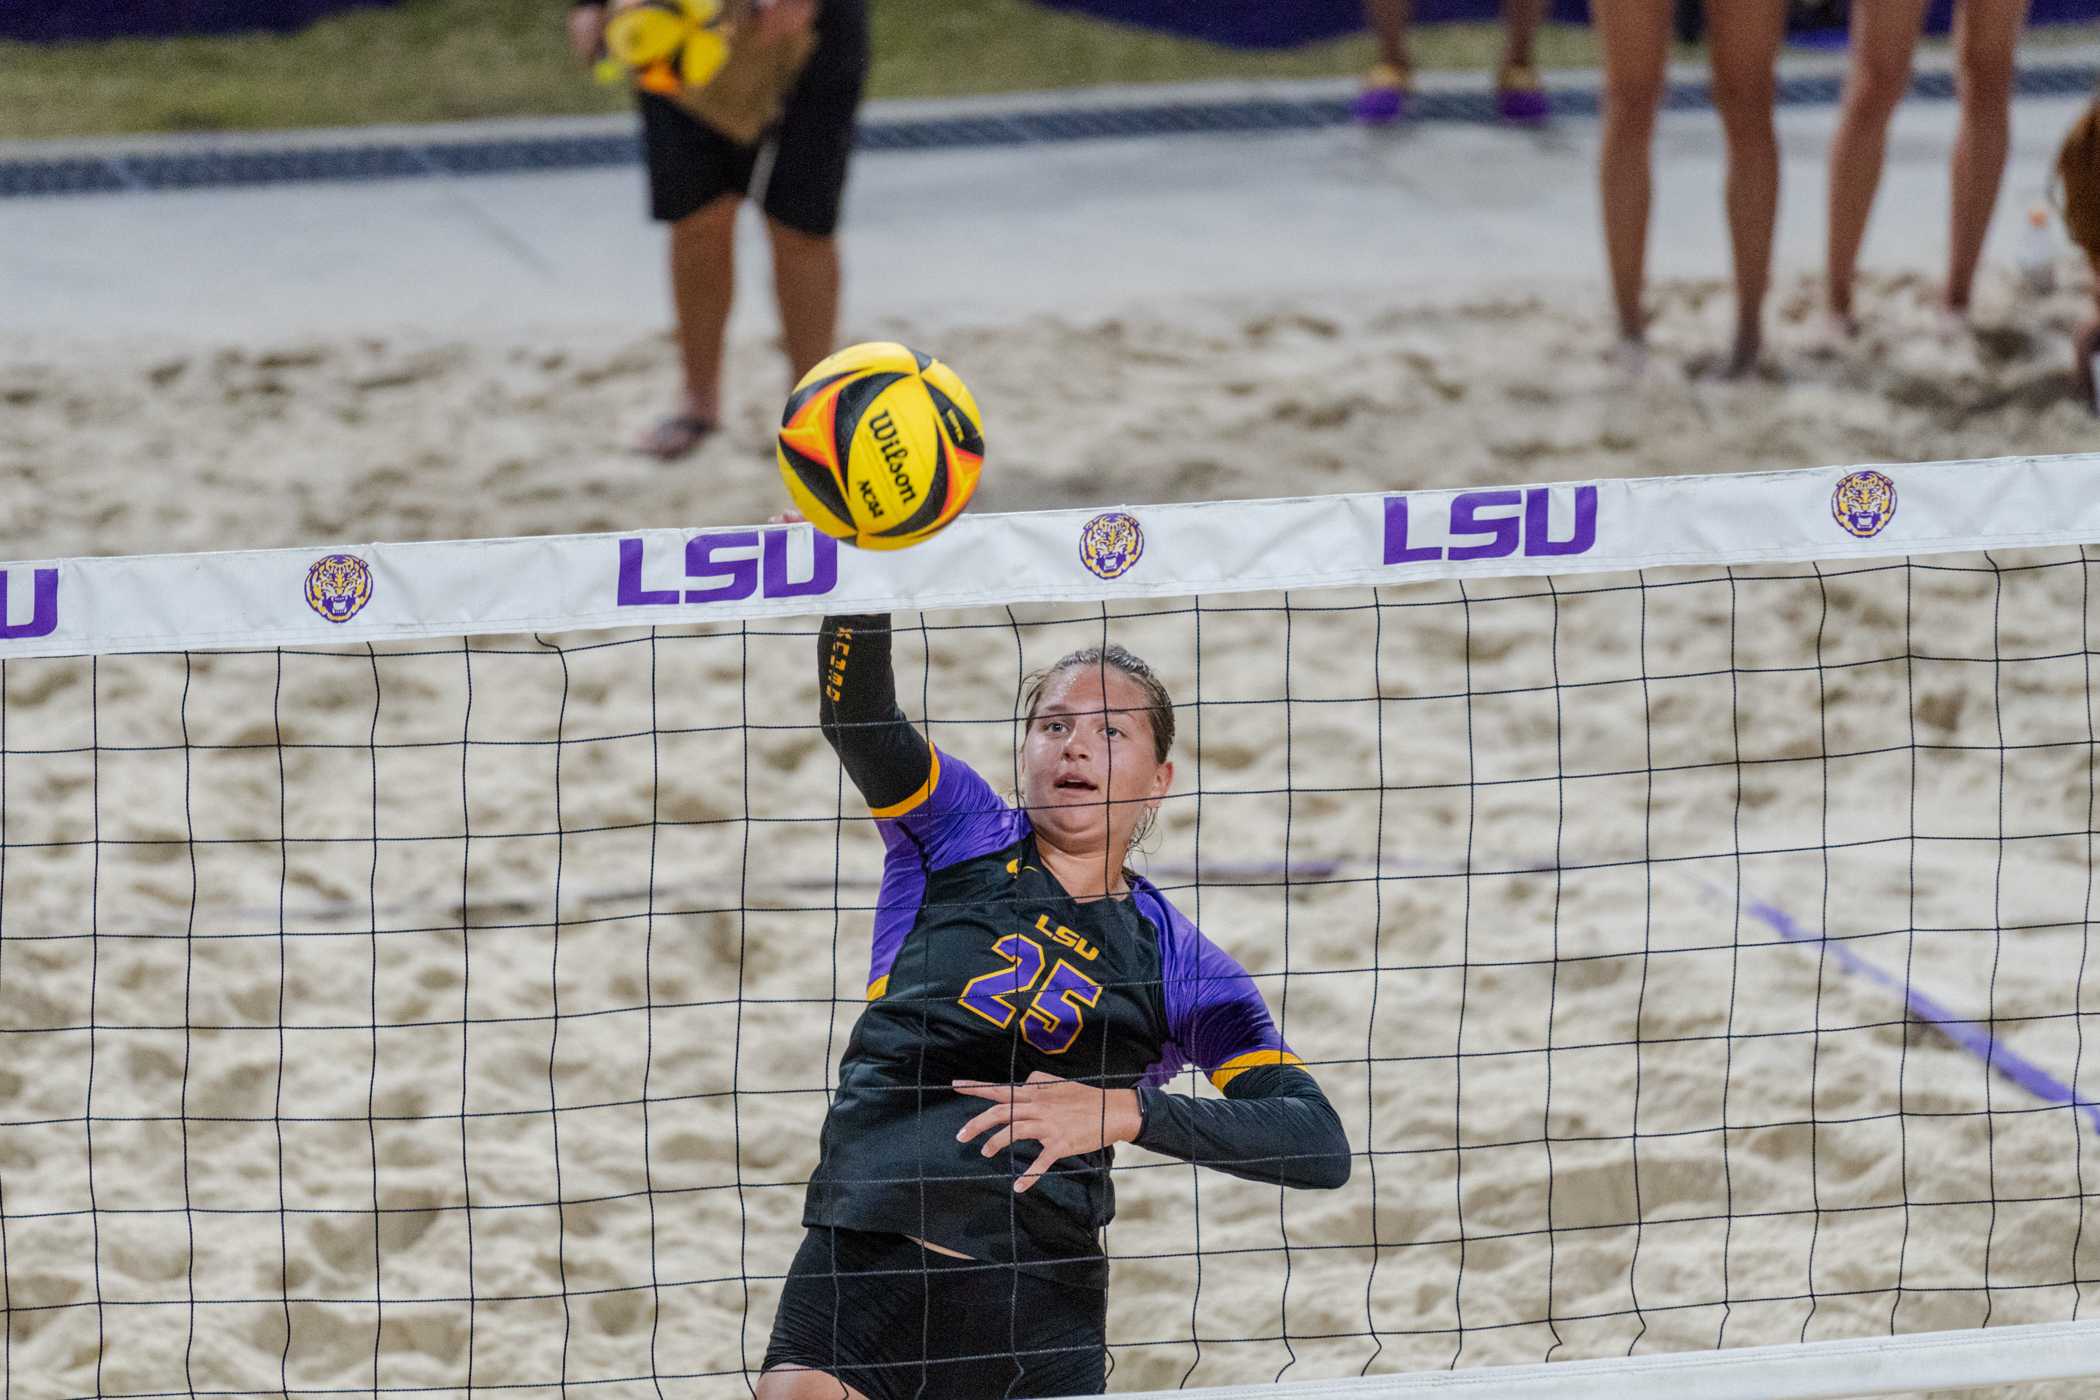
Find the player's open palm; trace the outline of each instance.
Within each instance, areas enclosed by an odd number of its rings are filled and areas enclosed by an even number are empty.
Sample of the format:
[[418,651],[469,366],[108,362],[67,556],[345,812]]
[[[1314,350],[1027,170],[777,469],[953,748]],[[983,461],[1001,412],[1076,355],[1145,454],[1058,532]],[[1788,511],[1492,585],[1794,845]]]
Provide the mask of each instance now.
[[1137,1137],[1141,1124],[1135,1090],[1107,1090],[1036,1071],[1021,1085],[958,1079],[952,1085],[958,1093],[989,1101],[991,1106],[970,1120],[956,1135],[965,1144],[989,1132],[979,1151],[990,1158],[1020,1140],[1040,1143],[1042,1151],[1013,1185],[1017,1193],[1027,1191],[1060,1160],[1089,1153]]

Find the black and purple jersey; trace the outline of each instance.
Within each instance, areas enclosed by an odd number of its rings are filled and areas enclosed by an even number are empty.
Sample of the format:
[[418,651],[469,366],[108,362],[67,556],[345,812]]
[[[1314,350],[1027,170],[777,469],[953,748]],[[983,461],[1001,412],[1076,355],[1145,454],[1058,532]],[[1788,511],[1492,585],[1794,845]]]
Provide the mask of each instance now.
[[[982,1260],[1056,1269],[1059,1277],[1106,1283],[1099,1233],[1114,1213],[1109,1150],[1065,1160],[1024,1195],[1010,1189],[1041,1148],[1026,1139],[989,1160],[956,1133],[986,1105],[949,1088],[956,1078],[1019,1083],[1036,1071],[1110,1088],[1137,1088],[1146,1123],[1139,1144],[1241,1175],[1296,1185],[1338,1185],[1348,1172],[1348,1148],[1332,1109],[1278,1032],[1253,978],[1143,878],[1131,877],[1129,897],[1075,901],[1038,860],[1031,821],[962,760],[933,750],[895,708],[887,618],[827,618],[823,642],[824,728],[877,818],[888,851],[875,920],[867,1004],[848,1043],[805,1211],[806,1225],[909,1234]],[[1228,1099],[1203,1101],[1158,1091],[1190,1064],[1206,1072]]]

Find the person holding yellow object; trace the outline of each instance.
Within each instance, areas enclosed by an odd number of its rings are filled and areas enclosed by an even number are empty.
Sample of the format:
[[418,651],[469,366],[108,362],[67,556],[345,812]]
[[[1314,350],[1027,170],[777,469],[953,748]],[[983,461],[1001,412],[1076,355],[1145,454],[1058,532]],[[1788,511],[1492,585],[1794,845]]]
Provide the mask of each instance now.
[[571,47],[588,64],[606,54],[635,75],[653,217],[668,226],[670,276],[684,385],[680,402],[637,440],[635,449],[662,461],[676,460],[698,448],[719,427],[725,335],[733,297],[736,220],[766,149],[774,154],[761,197],[772,253],[775,291],[792,384],[835,348],[841,276],[837,229],[869,58],[867,0],[644,0],[607,7],[602,0],[578,0],[567,21]]

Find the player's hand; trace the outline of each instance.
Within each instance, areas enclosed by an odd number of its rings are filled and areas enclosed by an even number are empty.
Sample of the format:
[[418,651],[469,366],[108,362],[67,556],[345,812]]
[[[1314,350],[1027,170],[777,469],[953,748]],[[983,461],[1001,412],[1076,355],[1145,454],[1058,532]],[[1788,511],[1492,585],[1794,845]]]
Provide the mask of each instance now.
[[781,525],[790,525],[807,523],[806,517],[797,512],[791,510],[777,513],[768,519],[768,524]]
[[994,1105],[972,1119],[957,1133],[958,1141],[967,1143],[990,1130],[991,1134],[979,1151],[989,1159],[1018,1140],[1039,1142],[1043,1150],[1013,1186],[1017,1193],[1026,1192],[1059,1160],[1092,1152],[1136,1138],[1142,1124],[1135,1089],[1101,1089],[1036,1071],[1021,1085],[958,1079],[951,1083],[957,1093],[990,1101]]
[[607,8],[601,4],[583,4],[570,9],[567,19],[567,34],[570,48],[578,60],[586,64],[593,63],[600,54],[607,22]]

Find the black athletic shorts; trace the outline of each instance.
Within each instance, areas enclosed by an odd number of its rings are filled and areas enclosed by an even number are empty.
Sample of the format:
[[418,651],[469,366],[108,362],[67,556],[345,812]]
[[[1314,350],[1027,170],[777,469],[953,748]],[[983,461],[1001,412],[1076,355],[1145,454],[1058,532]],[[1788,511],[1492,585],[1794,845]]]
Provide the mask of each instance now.
[[774,156],[764,195],[764,211],[781,224],[808,235],[829,236],[837,227],[859,106],[870,58],[865,0],[824,0],[818,23],[818,44],[787,101],[781,123],[761,142],[746,146],[723,136],[666,98],[644,93],[639,98],[653,218],[669,223],[683,219],[728,192],[747,196],[762,151],[771,144]]
[[786,1278],[764,1366],[797,1365],[830,1374],[874,1400],[984,1400],[1100,1394],[1105,1388],[1106,1291],[936,1253],[903,1236],[811,1226]]

